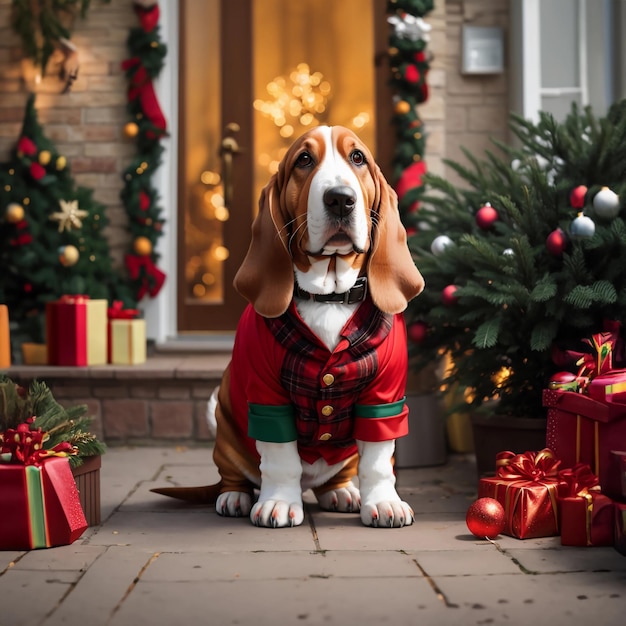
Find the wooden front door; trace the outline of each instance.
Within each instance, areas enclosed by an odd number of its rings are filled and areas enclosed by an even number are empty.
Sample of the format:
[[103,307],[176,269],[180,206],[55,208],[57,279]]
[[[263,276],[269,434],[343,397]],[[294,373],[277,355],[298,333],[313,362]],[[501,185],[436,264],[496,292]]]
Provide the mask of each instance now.
[[202,2],[183,0],[181,6],[179,131],[178,328],[180,335],[233,332],[246,302],[233,290],[232,280],[248,249],[251,223],[257,209],[258,196],[292,140],[316,124],[340,124],[353,128],[372,149],[385,173],[390,171],[393,132],[391,126],[391,97],[388,89],[386,0],[299,0],[209,0]]

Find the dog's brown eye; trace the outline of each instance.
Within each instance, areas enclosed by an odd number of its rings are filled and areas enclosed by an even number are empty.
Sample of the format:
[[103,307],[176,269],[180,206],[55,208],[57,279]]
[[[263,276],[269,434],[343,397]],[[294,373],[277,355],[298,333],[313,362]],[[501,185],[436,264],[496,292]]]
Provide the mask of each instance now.
[[295,166],[299,168],[307,168],[313,164],[313,157],[307,152],[302,152],[297,158],[295,162]]
[[359,150],[354,150],[350,155],[350,159],[353,164],[358,166],[363,165],[366,161],[364,154]]

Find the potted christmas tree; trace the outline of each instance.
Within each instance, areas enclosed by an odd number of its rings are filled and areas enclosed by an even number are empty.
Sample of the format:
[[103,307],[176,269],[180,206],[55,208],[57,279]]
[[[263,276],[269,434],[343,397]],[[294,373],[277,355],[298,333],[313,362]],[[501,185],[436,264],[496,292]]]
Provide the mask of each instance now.
[[41,445],[44,450],[53,450],[62,447],[70,451],[68,458],[78,489],[82,507],[89,525],[100,524],[100,512],[99,473],[101,465],[101,456],[107,448],[89,429],[93,419],[86,415],[87,409],[86,405],[78,405],[66,408],[62,406],[55,400],[51,391],[45,383],[40,381],[33,381],[27,390],[4,375],[0,375],[0,448],[5,442],[7,431],[22,431],[26,429],[41,435]]
[[[576,369],[576,356],[590,348],[583,340],[603,330],[619,331],[626,306],[626,101],[615,104],[604,118],[596,118],[590,109],[573,108],[562,124],[544,113],[536,124],[513,115],[510,126],[519,141],[516,147],[496,143],[497,149],[480,159],[466,151],[469,166],[447,161],[463,181],[459,186],[442,177],[427,174],[422,205],[415,215],[416,231],[409,241],[426,282],[426,291],[412,302],[407,318],[418,367],[429,366],[444,355],[450,362],[444,382],[474,414],[488,407],[490,413],[524,420],[545,421],[542,392],[556,372]],[[612,361],[619,366],[624,357],[619,340]]]

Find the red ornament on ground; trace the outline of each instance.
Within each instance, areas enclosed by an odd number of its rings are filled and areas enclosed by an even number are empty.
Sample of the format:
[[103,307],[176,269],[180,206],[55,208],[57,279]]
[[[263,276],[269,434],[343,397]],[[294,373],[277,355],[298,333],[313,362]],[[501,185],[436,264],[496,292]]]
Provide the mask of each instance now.
[[588,189],[585,185],[580,185],[573,189],[570,195],[570,203],[573,208],[578,209],[582,209],[585,204],[585,197]]
[[499,535],[505,528],[505,510],[498,500],[488,497],[483,497],[475,501],[468,509],[466,516],[466,524],[471,533],[477,537],[493,539]]
[[565,232],[561,228],[557,228],[549,234],[546,240],[546,247],[549,253],[554,256],[561,256],[567,246],[567,237]]
[[416,343],[421,343],[425,339],[427,332],[428,328],[426,323],[420,321],[412,323],[408,326],[407,333],[410,340]]
[[456,297],[457,286],[453,285],[449,285],[443,289],[442,294],[442,303],[447,306],[453,306],[457,301],[457,295]]
[[487,203],[479,209],[476,214],[476,222],[479,227],[484,230],[490,229],[497,220],[498,218],[498,214],[496,210],[488,203]]

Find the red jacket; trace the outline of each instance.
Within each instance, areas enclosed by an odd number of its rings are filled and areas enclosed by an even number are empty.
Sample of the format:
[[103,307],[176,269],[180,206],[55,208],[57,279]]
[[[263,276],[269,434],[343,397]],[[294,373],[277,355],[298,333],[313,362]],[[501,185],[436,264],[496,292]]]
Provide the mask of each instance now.
[[251,305],[246,308],[238,326],[231,364],[231,381],[230,394],[235,422],[251,453],[257,456],[255,440],[282,442],[297,440],[301,458],[310,463],[322,456],[331,465],[356,453],[356,439],[367,441],[381,441],[395,439],[408,434],[408,409],[404,401],[408,361],[405,323],[402,314],[390,315],[380,312],[368,297],[344,326],[338,346],[331,352],[302,321],[293,302],[287,312],[278,318],[270,319],[259,316]]

